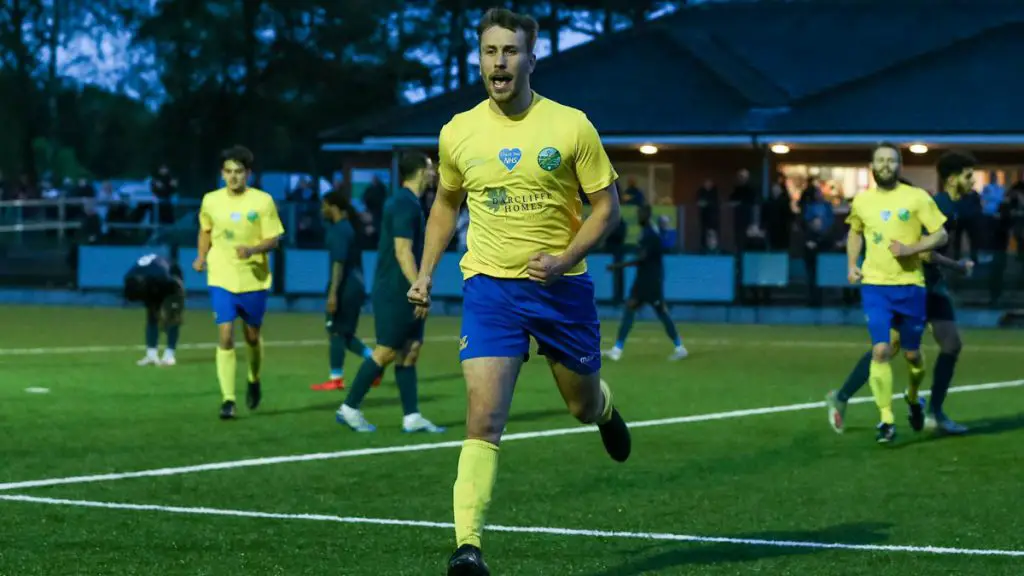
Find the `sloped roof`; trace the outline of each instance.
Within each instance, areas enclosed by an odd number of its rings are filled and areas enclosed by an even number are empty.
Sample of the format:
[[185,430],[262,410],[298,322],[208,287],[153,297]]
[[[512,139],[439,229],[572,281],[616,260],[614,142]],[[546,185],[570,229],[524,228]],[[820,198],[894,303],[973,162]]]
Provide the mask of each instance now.
[[[609,35],[540,61],[531,82],[534,89],[549,98],[584,110],[602,134],[749,134],[769,132],[894,132],[951,131],[1024,133],[1024,116],[1018,112],[1024,77],[1018,73],[1024,40],[1011,29],[1024,23],[1024,2],[997,0],[771,2],[704,4],[684,9],[639,28]],[[367,136],[435,136],[447,120],[487,97],[480,82],[416,105],[399,107],[321,135],[326,139],[355,141]]]

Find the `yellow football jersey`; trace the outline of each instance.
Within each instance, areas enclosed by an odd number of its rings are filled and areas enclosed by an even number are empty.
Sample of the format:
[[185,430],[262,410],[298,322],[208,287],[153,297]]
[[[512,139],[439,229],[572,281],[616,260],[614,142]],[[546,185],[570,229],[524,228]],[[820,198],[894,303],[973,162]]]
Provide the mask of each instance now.
[[212,245],[207,258],[208,286],[219,287],[234,293],[239,293],[269,289],[273,285],[269,265],[269,254],[259,254],[246,259],[239,259],[236,249],[241,246],[254,246],[265,240],[282,235],[284,231],[273,198],[266,192],[251,187],[241,194],[234,194],[224,188],[204,194],[199,214],[200,228],[211,233]]
[[[529,258],[540,251],[558,256],[565,251],[583,224],[580,190],[590,195],[611,186],[618,177],[594,127],[583,112],[535,94],[528,110],[518,117],[503,116],[494,111],[486,100],[472,109],[456,115],[441,130],[439,140],[439,177],[442,188],[466,191],[470,220],[467,241],[468,250],[460,262],[464,278],[479,274],[500,278],[526,278]],[[586,261],[582,261],[567,274],[576,275],[586,272]]]
[[918,188],[901,184],[892,190],[887,191],[871,188],[860,193],[855,197],[846,221],[854,232],[862,233],[865,239],[865,255],[862,267],[862,283],[868,285],[925,285],[922,259],[918,256],[895,258],[890,251],[890,244],[893,239],[905,245],[917,243],[923,235],[922,228],[930,234],[937,232],[947,220],[927,191]]

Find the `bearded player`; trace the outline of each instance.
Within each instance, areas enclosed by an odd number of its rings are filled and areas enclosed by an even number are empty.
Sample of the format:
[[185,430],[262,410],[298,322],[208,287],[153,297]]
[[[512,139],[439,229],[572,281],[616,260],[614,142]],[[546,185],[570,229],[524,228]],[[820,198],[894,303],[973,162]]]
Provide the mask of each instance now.
[[[942,269],[950,269],[965,275],[971,274],[975,263],[968,260],[957,261],[943,253],[949,250],[936,250],[923,255],[927,295],[926,315],[936,342],[941,349],[933,369],[933,383],[927,408],[922,410],[923,399],[919,399],[917,405],[910,405],[909,419],[912,429],[919,431],[924,428],[933,429],[946,434],[964,434],[969,429],[951,419],[944,413],[944,402],[950,386],[962,344],[955,318],[954,306]],[[949,151],[940,158],[937,168],[942,189],[934,197],[936,204],[947,219],[947,231],[958,220],[956,201],[973,190],[975,158],[967,152]],[[870,351],[862,357],[840,390],[830,392],[826,398],[830,424],[838,434],[845,430],[845,412],[848,402],[867,381],[871,357]],[[899,347],[898,334],[894,333],[892,339],[893,350]]]
[[[448,575],[489,575],[481,554],[481,536],[496,477],[499,445],[519,371],[528,356],[531,337],[536,340],[569,411],[582,423],[597,424],[607,453],[619,463],[628,459],[631,447],[629,430],[613,404],[610,390],[600,377],[600,330],[592,282],[583,258],[619,221],[616,175],[595,129],[583,112],[552,101],[530,90],[530,76],[536,64],[535,46],[538,27],[535,19],[502,9],[491,9],[478,24],[480,70],[489,98],[470,110],[456,115],[439,132],[439,191],[428,220],[423,261],[418,278],[409,291],[409,300],[422,307],[430,306],[431,277],[454,232],[460,206],[465,199],[469,209],[468,251],[460,262],[464,277],[460,358],[468,390],[467,435],[460,456],[453,503],[457,549],[448,562]],[[583,222],[580,189],[586,194],[593,209],[590,217]]]
[[216,359],[217,376],[222,393],[220,419],[229,420],[235,417],[236,356],[234,344],[234,321],[241,319],[248,350],[249,369],[246,402],[250,410],[256,409],[261,401],[260,373],[263,359],[262,326],[272,280],[269,263],[269,253],[277,247],[279,238],[284,232],[273,198],[266,192],[247,186],[254,160],[251,152],[244,147],[236,146],[222,152],[222,176],[226,187],[204,194],[199,215],[198,255],[192,266],[198,272],[208,268],[207,280],[219,338]]
[[[872,353],[868,380],[880,414],[877,442],[888,443],[894,440],[896,432],[892,407],[891,329],[897,329],[911,376],[905,397],[911,411],[921,411],[917,394],[925,371],[920,351],[920,341],[927,322],[927,295],[921,255],[943,245],[949,238],[944,226],[946,218],[926,191],[900,182],[901,154],[895,145],[883,142],[872,153],[872,171],[876,185],[855,196],[847,221],[850,227],[847,239],[848,277],[851,284],[861,283],[862,302],[872,344]],[[866,247],[862,268],[857,264],[861,249]]]

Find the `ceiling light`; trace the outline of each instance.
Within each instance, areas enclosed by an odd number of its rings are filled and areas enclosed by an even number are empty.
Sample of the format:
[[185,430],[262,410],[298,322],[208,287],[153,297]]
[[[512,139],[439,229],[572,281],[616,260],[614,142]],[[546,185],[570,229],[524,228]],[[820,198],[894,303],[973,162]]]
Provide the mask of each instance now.
[[646,145],[642,145],[639,149],[640,153],[647,155],[652,155],[658,153],[658,148],[653,145],[648,144]]
[[791,150],[787,145],[779,143],[780,144],[775,144],[770,147],[771,151],[775,154],[781,155],[786,154]]
[[909,147],[909,151],[914,154],[924,154],[928,152],[928,147],[923,144],[914,144]]

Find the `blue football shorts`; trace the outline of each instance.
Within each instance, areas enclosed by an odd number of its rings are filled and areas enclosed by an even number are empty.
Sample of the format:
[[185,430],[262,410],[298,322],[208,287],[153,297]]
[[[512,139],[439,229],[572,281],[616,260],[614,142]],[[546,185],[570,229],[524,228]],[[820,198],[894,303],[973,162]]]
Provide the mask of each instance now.
[[867,321],[868,328],[873,345],[890,342],[890,330],[894,329],[899,333],[901,346],[904,350],[915,351],[920,349],[921,342],[927,323],[927,293],[924,287],[913,285],[890,286],[884,285],[863,285],[861,291],[863,308]]
[[591,276],[586,274],[567,276],[548,286],[526,279],[502,279],[481,275],[472,276],[463,285],[463,319],[460,343],[460,361],[483,357],[528,357],[531,336],[537,342],[539,353],[581,375],[592,374],[601,368],[600,329]]
[[209,291],[216,324],[220,324],[233,322],[237,318],[241,318],[245,324],[254,327],[258,327],[262,325],[266,310],[269,295],[267,290],[234,293],[220,287],[210,287]]

